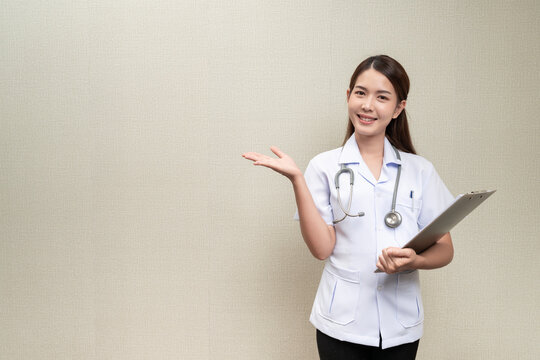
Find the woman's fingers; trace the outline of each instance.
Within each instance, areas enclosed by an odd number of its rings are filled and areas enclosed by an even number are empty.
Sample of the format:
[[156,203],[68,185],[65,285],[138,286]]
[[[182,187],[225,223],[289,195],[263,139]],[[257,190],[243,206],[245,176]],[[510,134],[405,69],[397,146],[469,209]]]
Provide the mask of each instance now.
[[[258,153],[254,152],[247,152],[241,155],[247,159],[254,160],[254,161],[262,159],[272,159],[272,158],[263,154]],[[281,159],[282,158],[287,156],[286,154],[277,147],[275,146],[271,146],[270,149],[276,156]]]
[[383,249],[382,252],[384,258],[386,262],[388,268],[395,270],[396,266],[395,262],[393,257],[389,255],[388,249]]
[[416,255],[412,249],[404,249],[391,247],[389,248],[383,249],[382,253],[379,257],[379,261],[383,264],[383,270],[387,273],[394,273],[411,269],[411,264],[414,260],[414,256]]
[[258,153],[252,152],[247,152],[243,154],[242,153],[242,157],[246,158],[247,159],[255,161],[263,155]]
[[274,167],[279,165],[281,159],[287,155],[278,148],[273,145],[270,149],[274,154],[278,156],[277,159],[266,155],[254,152],[247,152],[241,155],[246,159],[254,161],[254,165],[262,165],[267,166]]
[[254,163],[258,165],[265,161],[271,160],[272,158],[262,154],[253,152],[250,152],[242,154],[243,157],[249,160],[254,161]]
[[270,149],[272,152],[280,158],[282,158],[287,155],[286,154],[282,152],[279,148],[275,146],[271,146]]
[[246,159],[253,161],[253,165],[260,166],[265,166],[272,169],[276,170],[279,168],[279,164],[275,161],[279,160],[263,154],[252,152],[248,152],[241,155]]
[[376,265],[378,269],[384,272],[386,272],[386,268],[384,260],[381,254],[378,259],[378,261]]
[[269,168],[287,177],[291,180],[302,173],[299,169],[295,163],[293,159],[284,153],[278,148],[276,146],[272,146],[270,149],[277,157],[277,158],[254,152],[247,152],[241,155],[245,158],[254,162],[253,165],[261,165]]
[[380,261],[383,265],[384,267],[384,271],[388,273],[394,273],[396,269],[396,265],[393,260],[395,260],[390,256],[388,254],[387,249],[382,249],[382,253],[379,257]]

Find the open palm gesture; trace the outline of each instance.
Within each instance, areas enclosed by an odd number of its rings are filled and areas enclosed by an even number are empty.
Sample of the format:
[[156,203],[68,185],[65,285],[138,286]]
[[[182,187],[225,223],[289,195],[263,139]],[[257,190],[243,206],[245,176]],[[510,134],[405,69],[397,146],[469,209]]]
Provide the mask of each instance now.
[[302,175],[302,173],[291,157],[284,153],[278,148],[274,146],[271,146],[270,149],[277,157],[277,158],[272,157],[262,154],[254,152],[247,152],[241,155],[246,159],[252,160],[254,166],[264,166],[269,168],[287,177],[292,181],[296,176]]

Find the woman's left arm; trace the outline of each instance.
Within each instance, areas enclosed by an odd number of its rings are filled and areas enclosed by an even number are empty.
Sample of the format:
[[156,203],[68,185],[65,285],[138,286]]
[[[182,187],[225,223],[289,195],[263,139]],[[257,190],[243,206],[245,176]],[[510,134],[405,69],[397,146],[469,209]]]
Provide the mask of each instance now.
[[378,259],[377,266],[382,271],[390,274],[408,270],[423,269],[434,269],[446,266],[452,261],[454,251],[451,238],[450,233],[446,233],[442,238],[437,241],[434,245],[420,254],[416,254],[414,250],[407,248],[403,248],[391,247],[384,249]]

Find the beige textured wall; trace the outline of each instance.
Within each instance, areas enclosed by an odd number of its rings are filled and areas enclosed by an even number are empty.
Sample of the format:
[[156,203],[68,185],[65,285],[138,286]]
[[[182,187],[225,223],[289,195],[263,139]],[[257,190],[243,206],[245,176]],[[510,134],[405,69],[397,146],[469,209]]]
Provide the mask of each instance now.
[[267,152],[269,144],[279,145],[305,167],[311,156],[339,145],[345,130],[345,90],[354,67],[366,56],[384,52],[402,61],[412,80],[409,105],[414,140],[420,153],[433,161],[453,194],[481,188],[498,188],[498,192],[453,232],[457,256],[448,268],[422,273],[427,330],[420,347],[418,359],[536,359],[540,356],[538,234],[539,164],[539,6],[537,1],[261,1],[129,0],[105,1],[3,1],[0,6],[0,347],[1,359],[316,359],[314,331],[307,320],[323,264],[310,257],[292,217],[295,205],[288,181],[271,172],[251,167],[239,154],[249,150]]

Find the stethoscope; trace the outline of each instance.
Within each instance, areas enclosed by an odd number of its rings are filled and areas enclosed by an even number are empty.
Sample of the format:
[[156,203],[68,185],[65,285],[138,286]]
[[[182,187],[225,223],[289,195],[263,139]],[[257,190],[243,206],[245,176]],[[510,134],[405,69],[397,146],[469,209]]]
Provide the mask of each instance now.
[[[358,212],[358,214],[349,214],[352,201],[354,184],[354,173],[352,169],[341,163],[341,167],[335,176],[335,185],[337,192],[337,197],[339,205],[345,215],[341,219],[333,221],[334,225],[344,220],[347,216],[352,217],[357,217],[364,216],[365,212]],[[391,228],[397,228],[401,224],[402,220],[400,213],[395,210],[397,193],[399,185],[401,170],[401,164],[398,164],[397,174],[394,188],[391,211],[386,214],[384,219],[387,226]],[[348,173],[350,180],[350,192],[347,210],[344,209],[341,201],[339,180],[339,176],[344,173]],[[394,146],[393,148],[398,159],[401,160],[398,150]]]

